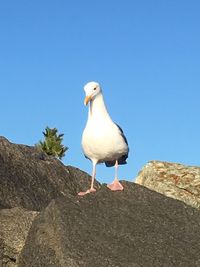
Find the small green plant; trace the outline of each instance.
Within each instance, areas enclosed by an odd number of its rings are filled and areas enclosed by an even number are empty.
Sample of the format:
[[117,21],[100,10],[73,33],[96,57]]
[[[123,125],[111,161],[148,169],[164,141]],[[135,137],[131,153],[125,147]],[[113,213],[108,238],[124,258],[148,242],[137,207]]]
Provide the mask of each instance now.
[[45,132],[43,132],[45,139],[44,141],[39,141],[39,144],[36,146],[47,154],[55,157],[60,159],[61,160],[65,155],[65,153],[68,149],[68,147],[65,147],[62,143],[64,134],[59,134],[58,136],[58,131],[56,128],[52,128],[46,127],[45,130]]

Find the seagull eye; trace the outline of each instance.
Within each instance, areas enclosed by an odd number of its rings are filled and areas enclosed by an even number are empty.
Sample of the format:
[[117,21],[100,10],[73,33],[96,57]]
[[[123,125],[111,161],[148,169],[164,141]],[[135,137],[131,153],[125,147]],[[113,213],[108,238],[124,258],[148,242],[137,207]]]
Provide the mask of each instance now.
[[95,86],[94,90],[98,89],[96,88]]

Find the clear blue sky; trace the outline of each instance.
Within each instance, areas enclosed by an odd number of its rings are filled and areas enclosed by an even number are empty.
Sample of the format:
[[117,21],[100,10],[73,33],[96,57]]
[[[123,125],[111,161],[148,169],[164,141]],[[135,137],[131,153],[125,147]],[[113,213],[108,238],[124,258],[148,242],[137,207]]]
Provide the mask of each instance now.
[[[87,119],[87,109],[83,104],[84,94],[83,87],[85,83],[92,80],[97,81],[102,85],[108,109],[114,121],[122,127],[129,141],[130,153],[127,165],[120,168],[119,173],[122,179],[133,180],[142,166],[150,160],[161,160],[173,162],[178,162],[190,165],[200,165],[200,9],[200,0],[143,0],[139,1],[131,0],[107,1],[77,0],[69,1],[59,0],[55,1],[49,0],[0,0],[0,90],[1,101],[0,110],[1,120],[0,133],[12,142],[33,145],[43,138],[42,132],[46,126],[57,127],[59,131],[65,134],[64,143],[70,148],[64,160],[65,165],[70,164],[90,173],[92,164],[83,156],[81,148],[81,135]],[[115,171],[102,165],[97,168],[97,176],[100,181],[107,182],[112,181]]]

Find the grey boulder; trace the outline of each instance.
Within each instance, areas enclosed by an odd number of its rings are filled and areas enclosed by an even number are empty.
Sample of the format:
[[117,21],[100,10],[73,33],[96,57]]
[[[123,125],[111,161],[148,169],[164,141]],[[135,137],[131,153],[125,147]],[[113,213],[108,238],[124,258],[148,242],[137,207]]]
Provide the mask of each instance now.
[[124,188],[124,192],[112,192],[103,186],[97,193],[87,195],[83,198],[70,196],[62,197],[52,201],[45,210],[40,213],[34,221],[30,230],[19,260],[19,267],[107,267],[155,267],[173,267],[200,266],[200,214],[198,210],[186,205],[179,201],[169,198],[133,183],[123,182]]
[[158,161],[151,161],[145,165],[139,173],[136,179],[136,183],[144,186],[156,191],[169,197],[174,198],[180,200],[193,207],[200,209],[200,167],[192,166],[187,166],[182,164],[166,162]]
[[17,266],[18,261],[18,257],[25,243],[26,238],[29,230],[34,219],[37,216],[38,212],[32,211],[27,211],[21,208],[14,208],[10,209],[1,209],[0,212],[0,267],[12,267]]
[[[0,137],[0,209],[4,208],[21,207],[30,210],[40,211],[48,205],[52,199],[63,196],[76,195],[81,190],[88,188],[90,183],[90,176],[84,172],[76,168],[69,166],[66,167],[62,162],[52,157],[48,156],[34,147],[23,145],[13,144],[3,137]],[[96,187],[98,187],[98,183],[96,183]]]

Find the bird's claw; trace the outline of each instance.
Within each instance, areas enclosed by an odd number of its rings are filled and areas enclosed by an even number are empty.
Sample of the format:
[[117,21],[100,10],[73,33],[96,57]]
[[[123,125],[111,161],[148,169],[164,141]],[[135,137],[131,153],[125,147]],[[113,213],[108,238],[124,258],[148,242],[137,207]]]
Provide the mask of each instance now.
[[113,181],[113,183],[107,185],[108,188],[112,191],[122,191],[124,189],[122,185],[119,181]]
[[90,193],[95,193],[96,191],[96,189],[95,188],[91,188],[83,192],[79,192],[78,194],[79,196],[83,196]]

